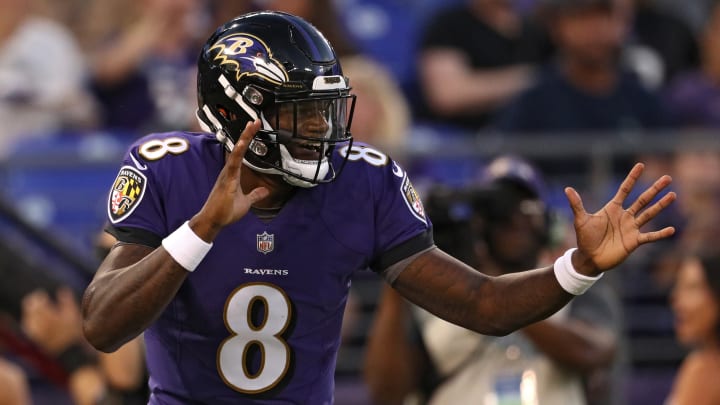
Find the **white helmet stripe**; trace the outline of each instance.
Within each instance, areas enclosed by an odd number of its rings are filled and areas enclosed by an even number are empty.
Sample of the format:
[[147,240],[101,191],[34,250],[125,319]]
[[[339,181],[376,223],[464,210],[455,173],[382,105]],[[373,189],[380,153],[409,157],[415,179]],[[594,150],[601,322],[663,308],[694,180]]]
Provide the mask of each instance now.
[[210,133],[214,132],[212,128],[199,116],[200,110],[196,110],[196,118],[198,123],[203,131]]
[[202,109],[206,116],[211,122],[215,128],[215,130],[211,130],[208,132],[214,132],[221,129],[223,127],[222,126],[218,119],[214,115],[210,109],[207,105],[203,105]]
[[222,143],[232,152],[234,145],[230,138],[226,136],[222,129],[222,126],[216,116],[215,116],[207,105],[203,105],[202,111],[205,113],[207,118],[216,129],[211,128],[204,120],[200,119],[199,115],[200,114],[196,113],[197,118],[200,125],[203,130],[210,133],[215,133],[217,140]]
[[218,81],[221,85],[222,86],[225,93],[229,98],[233,99],[237,96],[237,92],[224,75],[220,74],[218,78]]

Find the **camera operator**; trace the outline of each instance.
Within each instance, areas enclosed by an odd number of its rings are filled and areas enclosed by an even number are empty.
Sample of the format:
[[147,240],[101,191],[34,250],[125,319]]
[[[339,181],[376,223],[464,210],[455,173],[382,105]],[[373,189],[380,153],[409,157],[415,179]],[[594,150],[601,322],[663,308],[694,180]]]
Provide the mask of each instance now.
[[[405,301],[390,288],[385,288],[369,338],[365,366],[365,377],[374,400],[380,404],[422,403],[433,404],[464,403],[494,404],[498,403],[575,404],[617,403],[617,398],[611,398],[605,379],[615,357],[619,342],[620,315],[617,300],[607,285],[601,285],[574,300],[552,317],[503,337],[484,336],[446,322]],[[544,264],[544,257],[552,257],[549,250],[567,248],[557,235],[551,236],[553,217],[542,199],[542,181],[536,170],[525,161],[511,157],[501,157],[490,163],[482,186],[472,190],[455,190],[439,187],[432,189],[426,199],[426,209],[433,219],[436,244],[442,249],[489,275],[501,275]]]

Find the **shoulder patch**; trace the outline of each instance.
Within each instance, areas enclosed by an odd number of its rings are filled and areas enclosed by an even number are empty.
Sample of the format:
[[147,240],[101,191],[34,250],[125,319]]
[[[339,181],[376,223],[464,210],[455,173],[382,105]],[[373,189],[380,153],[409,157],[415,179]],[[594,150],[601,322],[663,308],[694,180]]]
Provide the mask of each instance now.
[[424,208],[421,200],[418,194],[411,183],[406,173],[403,179],[401,186],[401,191],[404,200],[413,215],[421,221],[427,225]]
[[143,197],[146,189],[147,183],[146,176],[137,169],[131,166],[121,167],[110,192],[108,203],[108,216],[112,223],[117,223],[128,217],[139,204]]

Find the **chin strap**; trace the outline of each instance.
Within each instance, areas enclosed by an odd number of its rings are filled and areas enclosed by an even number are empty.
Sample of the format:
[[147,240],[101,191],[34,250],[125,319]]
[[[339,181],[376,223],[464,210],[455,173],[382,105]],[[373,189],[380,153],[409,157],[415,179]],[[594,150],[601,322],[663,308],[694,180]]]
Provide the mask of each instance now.
[[316,186],[318,182],[312,182],[304,179],[310,179],[321,180],[325,178],[329,170],[329,163],[327,158],[323,158],[319,163],[305,163],[294,158],[283,144],[279,144],[282,165],[283,169],[296,175],[303,178],[299,178],[285,173],[283,177],[285,181],[292,185],[300,187],[308,188]]

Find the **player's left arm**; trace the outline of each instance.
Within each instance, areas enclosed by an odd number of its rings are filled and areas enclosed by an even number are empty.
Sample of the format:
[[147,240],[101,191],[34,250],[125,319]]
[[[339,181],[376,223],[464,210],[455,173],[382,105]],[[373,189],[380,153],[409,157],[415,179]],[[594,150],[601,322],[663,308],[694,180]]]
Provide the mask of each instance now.
[[[401,272],[393,284],[394,288],[408,299],[443,319],[484,334],[501,335],[509,333],[521,327],[545,318],[565,305],[573,296],[562,287],[556,276],[552,266],[496,277],[491,277],[475,270],[438,249],[431,249],[419,255]],[[644,166],[638,163],[630,172],[613,198],[598,212],[591,214],[585,211],[580,197],[574,189],[567,187],[565,192],[573,211],[578,247],[571,256],[572,266],[580,276],[594,277],[620,264],[640,245],[669,237],[674,233],[674,228],[668,227],[657,231],[641,232],[640,229],[676,199],[675,192],[669,192],[652,204],[656,196],[671,183],[670,176],[663,176],[641,194],[627,209],[623,208],[624,202],[642,173]]]
[[551,267],[495,277],[488,276],[468,266],[439,249],[433,249],[421,254],[400,273],[393,285],[398,292],[417,305],[450,322],[486,335],[505,335],[523,326],[551,315],[569,302],[572,296],[561,288],[556,279]]

